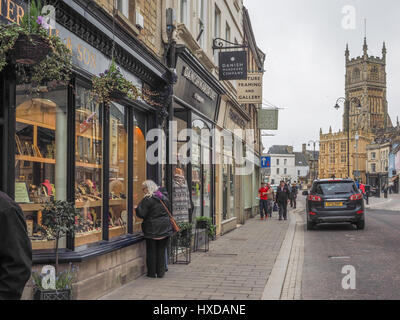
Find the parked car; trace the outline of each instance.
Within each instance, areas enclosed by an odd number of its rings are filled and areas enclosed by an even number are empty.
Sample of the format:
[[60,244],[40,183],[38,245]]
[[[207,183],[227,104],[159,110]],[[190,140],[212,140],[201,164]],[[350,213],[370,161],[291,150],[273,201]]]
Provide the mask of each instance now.
[[317,224],[324,223],[335,223],[348,222],[356,225],[358,229],[365,229],[365,210],[363,196],[357,187],[354,181],[350,179],[322,179],[314,181],[310,191],[304,191],[303,194],[307,196],[306,204],[307,230],[312,230]]

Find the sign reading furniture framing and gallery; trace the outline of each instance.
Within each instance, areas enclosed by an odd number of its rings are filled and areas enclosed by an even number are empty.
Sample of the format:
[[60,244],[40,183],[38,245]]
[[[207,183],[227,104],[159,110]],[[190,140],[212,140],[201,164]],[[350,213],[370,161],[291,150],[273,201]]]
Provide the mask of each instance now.
[[228,52],[219,52],[219,80],[243,80],[247,79],[247,51],[232,51]]
[[262,104],[262,99],[263,77],[263,73],[259,72],[260,73],[249,73],[247,79],[245,80],[238,81],[237,86],[237,99],[240,104]]

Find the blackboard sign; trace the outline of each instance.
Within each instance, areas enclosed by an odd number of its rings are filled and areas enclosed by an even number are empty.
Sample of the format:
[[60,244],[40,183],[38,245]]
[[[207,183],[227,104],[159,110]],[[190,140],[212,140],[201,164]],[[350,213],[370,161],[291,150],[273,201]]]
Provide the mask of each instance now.
[[229,52],[219,52],[219,80],[247,80],[247,51],[231,51]]

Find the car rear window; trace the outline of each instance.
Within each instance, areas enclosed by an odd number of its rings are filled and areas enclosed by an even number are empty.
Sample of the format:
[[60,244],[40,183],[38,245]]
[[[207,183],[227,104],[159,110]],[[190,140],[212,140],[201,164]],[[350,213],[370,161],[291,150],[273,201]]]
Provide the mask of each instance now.
[[326,195],[348,194],[353,194],[357,193],[357,189],[356,185],[352,182],[324,182],[322,183],[317,183],[314,187],[314,188],[313,192],[317,194]]

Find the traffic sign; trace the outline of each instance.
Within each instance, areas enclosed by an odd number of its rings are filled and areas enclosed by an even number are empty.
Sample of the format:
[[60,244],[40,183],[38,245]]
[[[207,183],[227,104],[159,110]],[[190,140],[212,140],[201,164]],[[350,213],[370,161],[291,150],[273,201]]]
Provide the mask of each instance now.
[[270,168],[271,166],[271,157],[261,157],[261,167],[264,168]]

